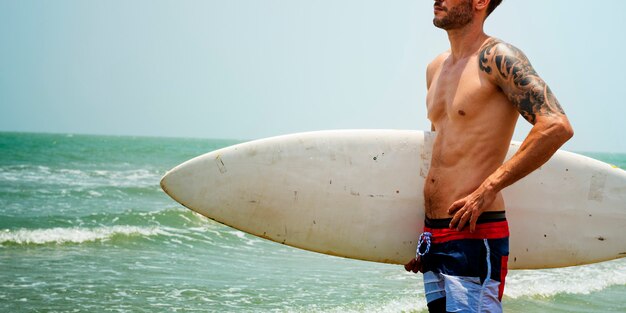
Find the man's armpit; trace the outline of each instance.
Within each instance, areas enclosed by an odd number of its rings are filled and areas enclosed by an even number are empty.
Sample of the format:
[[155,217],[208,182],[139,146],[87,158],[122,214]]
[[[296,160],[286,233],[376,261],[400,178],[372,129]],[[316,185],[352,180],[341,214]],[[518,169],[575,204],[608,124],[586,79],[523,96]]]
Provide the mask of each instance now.
[[522,51],[511,45],[498,40],[491,40],[481,48],[479,56],[479,64],[480,70],[494,78],[494,82],[501,88],[511,102],[515,105],[522,116],[532,124],[535,124],[537,116],[541,116],[562,115],[564,112],[559,103],[544,80],[538,75]]

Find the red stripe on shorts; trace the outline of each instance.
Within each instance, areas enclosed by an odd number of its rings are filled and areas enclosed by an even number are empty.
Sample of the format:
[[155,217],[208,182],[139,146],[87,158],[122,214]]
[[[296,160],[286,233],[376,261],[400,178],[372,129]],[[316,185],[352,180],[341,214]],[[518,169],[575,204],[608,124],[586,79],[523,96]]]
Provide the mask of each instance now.
[[500,301],[502,300],[505,283],[505,279],[508,271],[508,256],[502,256],[501,262],[500,279],[499,291],[498,298]]
[[497,222],[489,222],[478,224],[477,223],[475,231],[471,234],[469,225],[459,232],[455,229],[445,228],[433,228],[425,227],[423,231],[432,233],[432,243],[442,243],[454,240],[469,239],[499,239],[509,237],[509,230],[507,221],[499,221]]

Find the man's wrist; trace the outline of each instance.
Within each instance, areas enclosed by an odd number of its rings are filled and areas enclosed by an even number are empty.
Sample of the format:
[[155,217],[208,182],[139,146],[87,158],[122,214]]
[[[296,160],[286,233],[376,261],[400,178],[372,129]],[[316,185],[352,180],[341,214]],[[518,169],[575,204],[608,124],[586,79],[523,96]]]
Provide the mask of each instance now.
[[497,187],[499,186],[492,180],[488,178],[481,184],[481,188],[487,192],[489,192],[495,194],[499,192],[501,190]]

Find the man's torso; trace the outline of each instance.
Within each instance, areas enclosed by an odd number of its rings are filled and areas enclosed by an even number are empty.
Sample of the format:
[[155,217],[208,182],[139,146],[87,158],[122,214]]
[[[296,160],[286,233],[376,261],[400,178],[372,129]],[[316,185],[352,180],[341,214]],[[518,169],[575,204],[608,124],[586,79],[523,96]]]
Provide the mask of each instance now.
[[[426,179],[424,191],[426,215],[430,218],[448,218],[447,210],[453,202],[466,196],[478,188],[482,182],[500,166],[505,158],[519,113],[502,92],[479,67],[479,49],[476,53],[466,58],[453,61],[449,53],[445,53],[436,58],[429,67],[429,85],[427,97],[428,117],[431,121],[437,134],[434,144],[430,170]],[[501,193],[487,211],[501,211],[505,209]]]

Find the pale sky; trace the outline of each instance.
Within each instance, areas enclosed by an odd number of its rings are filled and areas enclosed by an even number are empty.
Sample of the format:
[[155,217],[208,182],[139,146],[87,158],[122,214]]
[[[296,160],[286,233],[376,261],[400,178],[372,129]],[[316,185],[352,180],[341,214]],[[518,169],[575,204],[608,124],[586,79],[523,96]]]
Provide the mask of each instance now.
[[[168,1],[0,0],[0,131],[10,131],[249,139],[313,130],[367,128],[430,129],[425,106],[425,69],[430,60],[449,46],[445,32],[432,26],[432,1],[416,0],[242,0]],[[523,50],[557,96],[575,128],[575,136],[564,148],[574,151],[626,152],[626,105],[620,93],[626,89],[626,59],[621,54],[626,48],[626,1],[524,0],[504,0],[503,4],[489,17],[485,26],[487,33],[509,42]],[[529,128],[521,118],[514,139],[522,140]]]

